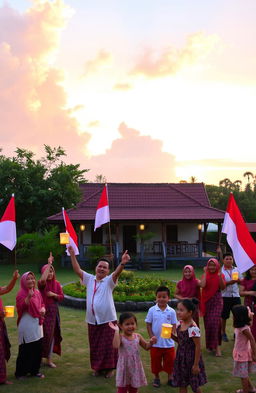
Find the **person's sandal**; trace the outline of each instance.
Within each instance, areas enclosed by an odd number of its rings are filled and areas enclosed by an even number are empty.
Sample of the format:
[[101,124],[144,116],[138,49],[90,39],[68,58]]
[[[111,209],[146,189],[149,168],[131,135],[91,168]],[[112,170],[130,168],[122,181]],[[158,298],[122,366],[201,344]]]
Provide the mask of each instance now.
[[160,387],[160,379],[159,378],[155,378],[153,381],[153,387],[157,387],[156,388]]

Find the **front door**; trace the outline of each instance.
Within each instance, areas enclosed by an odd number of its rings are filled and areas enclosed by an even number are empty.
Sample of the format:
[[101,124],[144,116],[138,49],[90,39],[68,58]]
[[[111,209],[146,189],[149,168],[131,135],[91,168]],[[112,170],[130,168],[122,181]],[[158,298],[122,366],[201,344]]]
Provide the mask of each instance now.
[[102,227],[96,229],[96,231],[94,231],[94,228],[92,224],[91,229],[91,244],[102,244],[103,242],[103,232]]
[[128,250],[128,253],[131,254],[135,254],[137,253],[136,246],[136,239],[137,229],[136,225],[127,225],[123,226],[123,251]]
[[166,228],[166,238],[167,244],[171,243],[179,241],[178,240],[178,234],[177,225],[167,225]]

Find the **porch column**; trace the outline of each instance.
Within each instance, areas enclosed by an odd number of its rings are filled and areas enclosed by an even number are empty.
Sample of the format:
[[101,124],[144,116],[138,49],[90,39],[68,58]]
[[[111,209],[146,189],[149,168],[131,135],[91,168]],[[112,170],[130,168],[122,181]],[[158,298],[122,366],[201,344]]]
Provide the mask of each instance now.
[[222,232],[221,233],[222,229],[222,224],[220,223],[218,223],[218,246],[222,245],[221,244],[221,240]]
[[198,242],[199,246],[198,253],[198,257],[201,258],[202,256],[202,224],[198,224]]
[[203,238],[203,252],[207,252],[207,248],[206,243],[207,233],[208,225],[209,225],[208,223],[204,223],[204,227]]

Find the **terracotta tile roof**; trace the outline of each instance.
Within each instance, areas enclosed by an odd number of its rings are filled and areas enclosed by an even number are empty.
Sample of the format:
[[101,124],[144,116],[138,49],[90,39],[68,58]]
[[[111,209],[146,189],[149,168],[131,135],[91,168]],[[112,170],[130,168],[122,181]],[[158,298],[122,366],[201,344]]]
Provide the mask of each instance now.
[[[211,207],[209,201],[205,188],[203,183],[112,183],[108,183],[108,190],[111,220],[155,220],[198,221],[207,222],[211,221],[216,222],[222,222],[225,212]],[[87,183],[81,186],[81,190],[83,195],[82,201],[74,208],[68,210],[69,218],[74,221],[94,220],[97,205],[104,185],[97,183]],[[62,212],[47,218],[51,221],[62,221]]]

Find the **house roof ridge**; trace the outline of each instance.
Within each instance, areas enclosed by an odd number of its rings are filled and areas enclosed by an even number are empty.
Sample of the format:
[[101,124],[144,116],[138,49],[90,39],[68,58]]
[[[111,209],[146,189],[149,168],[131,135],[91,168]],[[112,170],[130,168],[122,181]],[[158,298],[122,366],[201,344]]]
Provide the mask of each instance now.
[[[197,203],[199,205],[203,207],[209,208],[208,207],[212,208],[210,207],[212,206],[208,206],[200,202],[196,199],[192,197],[183,191],[175,187],[174,182],[173,184],[169,184],[170,187],[174,189],[181,194],[186,197]],[[199,184],[204,184],[202,183],[196,183]],[[204,186],[203,189],[205,188]]]

